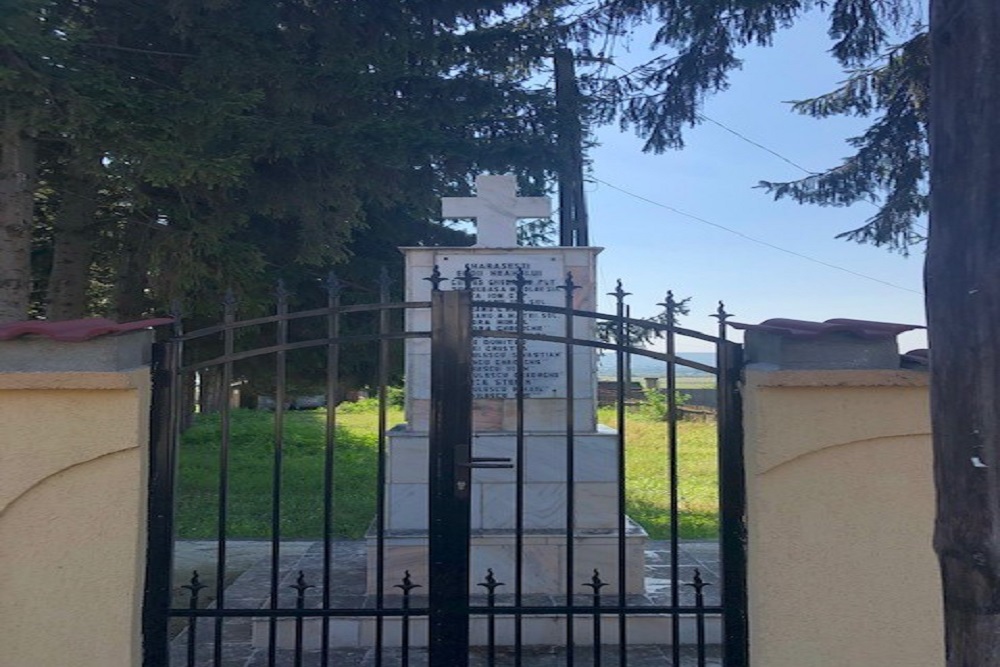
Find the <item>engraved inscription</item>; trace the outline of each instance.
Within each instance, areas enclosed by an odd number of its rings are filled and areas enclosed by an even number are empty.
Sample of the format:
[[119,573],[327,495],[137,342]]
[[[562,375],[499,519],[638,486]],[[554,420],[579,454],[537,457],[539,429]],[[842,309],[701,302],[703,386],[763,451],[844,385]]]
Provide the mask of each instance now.
[[[562,258],[558,256],[465,255],[450,254],[438,258],[441,273],[449,282],[441,286],[447,289],[460,289],[465,286],[461,277],[467,266],[475,279],[472,284],[473,299],[483,301],[516,302],[517,288],[514,282],[520,269],[527,284],[524,289],[525,304],[563,307],[565,294],[559,287],[565,279]],[[518,385],[517,364],[517,343],[515,339],[475,337],[473,352],[474,398],[515,398]],[[525,398],[562,397],[566,396],[565,375],[565,349],[562,344],[529,340],[524,343],[523,362],[523,388]],[[475,308],[473,312],[473,330],[517,331],[517,312],[506,308]],[[564,317],[556,313],[533,313],[524,314],[523,328],[526,333],[561,335],[564,329]]]

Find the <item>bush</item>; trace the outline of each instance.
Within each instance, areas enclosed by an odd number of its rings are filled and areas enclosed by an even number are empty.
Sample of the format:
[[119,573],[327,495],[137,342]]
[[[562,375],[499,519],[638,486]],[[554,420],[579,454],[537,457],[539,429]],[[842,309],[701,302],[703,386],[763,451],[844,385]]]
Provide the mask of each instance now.
[[[669,407],[666,392],[655,388],[648,388],[643,390],[644,397],[636,411],[640,416],[653,421],[667,421],[669,414]],[[677,406],[684,405],[690,400],[691,396],[675,390],[675,400]]]
[[[376,395],[369,398],[360,399],[356,401],[344,401],[337,406],[338,412],[349,414],[360,414],[377,412],[379,408],[379,399],[376,392],[372,391]],[[403,387],[390,386],[386,388],[386,409],[401,409],[404,405],[405,391]]]

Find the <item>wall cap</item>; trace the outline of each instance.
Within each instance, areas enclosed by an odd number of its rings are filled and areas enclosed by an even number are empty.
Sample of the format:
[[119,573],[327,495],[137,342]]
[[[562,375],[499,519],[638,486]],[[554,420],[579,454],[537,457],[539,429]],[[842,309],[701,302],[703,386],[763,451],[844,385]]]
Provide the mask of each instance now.
[[120,334],[97,337],[79,342],[65,342],[38,335],[26,336],[0,341],[0,373],[46,373],[79,372],[86,373],[124,371],[149,366],[154,333],[149,328]]
[[929,383],[929,374],[923,371],[902,369],[883,370],[877,369],[851,370],[774,370],[767,368],[755,368],[751,365],[745,369],[744,385],[748,387],[778,388],[829,387],[927,387]]
[[0,390],[114,390],[129,390],[148,385],[150,381],[149,369],[141,368],[124,372],[72,372],[0,373]]

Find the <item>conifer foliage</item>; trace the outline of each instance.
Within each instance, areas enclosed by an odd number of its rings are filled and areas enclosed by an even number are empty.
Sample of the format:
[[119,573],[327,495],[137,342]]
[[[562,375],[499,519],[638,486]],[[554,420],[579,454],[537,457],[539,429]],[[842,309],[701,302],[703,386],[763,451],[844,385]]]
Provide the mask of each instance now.
[[204,311],[215,309],[219,294],[231,285],[245,296],[268,295],[278,275],[316,281],[332,266],[345,264],[365,234],[380,233],[383,246],[419,242],[434,234],[435,197],[466,187],[472,173],[517,170],[525,187],[538,189],[553,161],[551,95],[529,77],[550,46],[548,2],[516,14],[507,0],[321,2],[248,0],[206,3],[187,0],[27,0],[0,6],[0,94],[3,131],[0,158],[0,320],[20,319],[32,315],[67,319],[94,312],[133,319],[179,298]]
[[817,98],[798,101],[793,109],[820,118],[835,115],[854,115],[873,118],[869,130],[849,142],[857,152],[840,165],[791,183],[761,182],[777,198],[789,197],[799,202],[840,207],[867,200],[878,205],[878,212],[858,228],[840,236],[902,251],[922,240],[918,222],[927,210],[926,101],[929,75],[925,26],[919,25],[916,0],[608,0],[596,3],[574,23],[575,36],[598,49],[615,40],[627,40],[636,27],[652,24],[656,29],[650,46],[656,54],[651,60],[617,77],[592,80],[596,113],[601,121],[615,121],[646,139],[645,150],[655,152],[684,147],[683,130],[702,121],[700,110],[706,96],[727,89],[731,72],[742,65],[740,51],[749,46],[769,46],[777,32],[791,27],[809,12],[823,12],[828,22],[832,56],[848,70],[847,80],[837,90]]
[[947,667],[983,667],[1000,663],[1000,418],[997,413],[1000,354],[996,333],[1000,328],[1000,200],[995,193],[1000,174],[1000,4],[995,0],[930,0],[929,27],[914,21],[915,0],[608,0],[593,5],[576,32],[583,39],[595,42],[605,34],[624,36],[634,27],[649,23],[658,27],[653,43],[665,53],[602,88],[610,91],[603,108],[605,120],[615,119],[647,138],[647,149],[656,151],[683,146],[682,129],[697,122],[703,96],[726,89],[728,73],[739,66],[738,49],[751,44],[768,45],[776,31],[790,26],[807,11],[822,10],[830,17],[831,54],[850,72],[844,85],[829,94],[796,103],[795,110],[819,117],[847,114],[873,117],[869,130],[851,141],[857,153],[837,167],[792,183],[763,183],[773,194],[806,203],[844,205],[863,200],[877,200],[881,210],[863,226],[844,234],[847,238],[903,250],[922,237],[913,225],[925,213],[930,214],[925,275],[931,358],[931,406],[937,510],[934,541],[943,583]]

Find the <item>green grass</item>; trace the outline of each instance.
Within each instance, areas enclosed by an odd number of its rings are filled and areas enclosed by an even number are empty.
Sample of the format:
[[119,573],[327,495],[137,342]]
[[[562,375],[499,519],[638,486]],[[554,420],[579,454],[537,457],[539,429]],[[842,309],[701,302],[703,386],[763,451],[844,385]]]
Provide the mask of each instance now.
[[[712,376],[679,376],[675,378],[677,388],[681,390],[686,389],[708,389],[716,387],[716,378],[713,374]],[[614,376],[598,378],[602,381],[617,381]],[[644,380],[644,376],[636,376],[632,380],[641,384]],[[666,383],[665,377],[659,377],[659,385],[662,389]]]
[[[233,537],[258,538],[271,537],[272,490],[274,463],[274,436],[273,413],[237,409],[232,414],[228,472],[229,482],[227,534]],[[323,534],[323,498],[325,454],[325,410],[286,413],[285,420],[281,484],[281,536],[288,538],[316,538]],[[377,412],[342,412],[338,411],[334,465],[333,524],[335,536],[361,538],[374,514],[376,493],[377,435]],[[176,530],[179,537],[187,539],[210,538],[217,535],[218,509],[220,420],[216,415],[198,417],[194,426],[184,434],[180,457]],[[402,421],[401,411],[388,412],[389,426]]]
[[[234,538],[270,538],[271,531],[274,424],[272,413],[237,409],[232,414],[228,475],[229,479],[227,534]],[[286,413],[285,417],[280,531],[284,538],[317,538],[323,535],[323,490],[325,451],[325,410]],[[368,404],[338,411],[334,465],[333,527],[336,537],[362,538],[374,515],[376,502],[377,412]],[[218,416],[200,416],[183,437],[179,466],[177,533],[183,539],[214,539],[218,529],[219,447],[221,428]],[[666,538],[670,530],[666,424],[632,413],[627,420],[626,485],[627,512],[655,538]],[[713,538],[718,533],[715,423],[681,422],[678,426],[678,463],[680,482],[678,496],[680,536],[684,538]],[[599,411],[600,422],[614,426],[614,409],[604,408]],[[403,420],[401,410],[391,410],[386,417],[389,427]]]
[[[714,376],[682,376],[676,378],[676,385],[678,389],[708,389],[716,387],[716,377]],[[665,385],[665,381],[661,379],[661,385]]]
[[[626,510],[630,517],[642,525],[654,539],[664,539],[669,536],[670,518],[668,439],[666,422],[652,420],[637,414],[628,414],[626,422]],[[710,538],[718,535],[718,491],[716,429],[715,422],[678,422],[678,485],[679,535],[683,539]],[[600,408],[598,415],[599,422],[616,427],[615,408]]]

